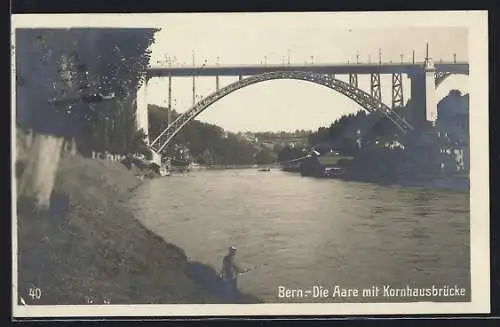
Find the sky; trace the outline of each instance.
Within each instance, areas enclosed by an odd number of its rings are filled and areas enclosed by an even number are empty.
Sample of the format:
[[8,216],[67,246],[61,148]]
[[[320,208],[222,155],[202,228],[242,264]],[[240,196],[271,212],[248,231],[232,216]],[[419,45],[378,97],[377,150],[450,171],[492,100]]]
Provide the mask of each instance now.
[[[260,64],[266,56],[268,64],[287,62],[290,53],[290,63],[338,63],[355,62],[358,54],[360,62],[378,62],[378,52],[380,47],[383,62],[400,62],[403,54],[403,61],[410,61],[414,49],[416,61],[423,61],[425,54],[425,43],[429,43],[429,56],[435,61],[452,61],[454,53],[458,62],[468,60],[467,27],[425,26],[395,26],[369,27],[365,24],[353,23],[360,20],[350,19],[348,15],[339,16],[323,13],[313,15],[244,13],[240,14],[180,14],[166,17],[152,47],[151,66],[166,65],[167,56],[174,66],[192,66],[193,51],[195,55],[195,66],[199,67],[206,61],[207,65],[242,64]],[[216,124],[231,132],[246,131],[292,131],[298,129],[314,130],[321,126],[327,126],[342,115],[359,111],[361,107],[348,98],[330,89],[309,82],[290,80],[274,80],[248,86],[233,93],[215,103],[197,117],[201,121]],[[192,106],[192,78],[172,78],[173,109],[183,113]],[[168,78],[153,78],[148,85],[147,102],[167,107]],[[442,98],[452,89],[459,89],[464,93],[468,93],[467,76],[458,75],[449,77],[437,90],[438,99]],[[198,77],[196,82],[197,96],[206,96],[215,91],[215,77]],[[391,106],[391,75],[381,75],[382,101]],[[360,89],[370,92],[370,75],[358,75]],[[405,101],[410,97],[410,81],[405,75],[403,88]],[[236,77],[220,77],[220,88],[238,80]],[[336,75],[347,82],[348,76]]]

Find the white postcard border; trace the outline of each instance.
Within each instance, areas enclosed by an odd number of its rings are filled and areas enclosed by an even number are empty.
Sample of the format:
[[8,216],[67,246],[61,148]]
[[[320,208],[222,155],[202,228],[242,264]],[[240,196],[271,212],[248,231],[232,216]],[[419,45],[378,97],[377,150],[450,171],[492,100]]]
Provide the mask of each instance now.
[[[489,101],[488,60],[488,13],[484,11],[433,11],[431,12],[409,12],[303,13],[248,13],[204,14],[198,13],[189,15],[296,15],[302,19],[318,19],[318,15],[332,15],[332,20],[341,28],[348,26],[360,28],[431,27],[463,27],[469,30],[468,47],[469,51],[470,119],[470,205],[471,291],[472,301],[468,303],[421,302],[415,303],[345,303],[255,304],[221,305],[217,304],[187,305],[144,305],[24,306],[18,306],[17,275],[17,221],[15,196],[12,197],[13,218],[12,222],[12,272],[13,316],[17,318],[26,317],[158,316],[237,316],[260,315],[371,315],[414,314],[455,314],[490,313],[489,198],[489,128],[488,117]],[[13,33],[15,28],[117,27],[156,27],[162,25],[171,17],[178,17],[187,14],[21,14],[12,16],[12,44],[15,44]],[[12,104],[12,141],[11,164],[15,167],[16,144],[15,129],[15,100]],[[16,194],[15,177],[12,173],[12,193]],[[15,60],[12,61],[12,81],[15,81]],[[16,100],[15,93],[15,83],[12,83],[12,98]]]

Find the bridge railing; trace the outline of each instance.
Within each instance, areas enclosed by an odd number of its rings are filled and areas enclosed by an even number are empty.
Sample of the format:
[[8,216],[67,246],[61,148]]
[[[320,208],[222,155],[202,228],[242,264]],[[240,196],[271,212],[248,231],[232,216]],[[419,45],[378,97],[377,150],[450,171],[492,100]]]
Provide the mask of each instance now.
[[[353,63],[304,63],[300,64],[296,63],[284,64],[283,63],[279,64],[272,63],[264,64],[239,64],[213,65],[205,65],[203,69],[223,69],[254,68],[267,67],[272,68],[293,67],[297,68],[304,67],[334,67],[338,66],[347,67],[351,66],[353,67],[366,66],[370,67],[391,66],[408,66],[419,67],[425,65],[425,61],[417,62],[394,62],[372,63],[365,62]],[[149,70],[164,69],[175,71],[176,70],[183,70],[200,69],[195,67],[187,65],[182,66],[152,65],[148,68]],[[438,61],[434,62],[435,66],[459,66],[470,65],[467,61]]]

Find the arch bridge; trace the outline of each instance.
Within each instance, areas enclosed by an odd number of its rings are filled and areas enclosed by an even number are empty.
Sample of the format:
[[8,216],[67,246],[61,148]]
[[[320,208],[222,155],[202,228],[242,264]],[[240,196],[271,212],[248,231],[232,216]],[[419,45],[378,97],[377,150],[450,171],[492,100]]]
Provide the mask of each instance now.
[[[291,79],[308,81],[328,87],[348,97],[356,102],[369,112],[376,112],[386,116],[395,124],[403,134],[413,130],[412,126],[396,113],[393,109],[405,104],[403,96],[403,73],[411,79],[411,96],[416,115],[417,121],[427,121],[434,123],[437,118],[437,103],[435,93],[437,88],[449,77],[454,74],[469,75],[469,64],[465,62],[440,62],[434,63],[427,53],[423,63],[387,63],[365,64],[360,63],[352,64],[271,65],[247,66],[220,66],[209,67],[204,65],[198,68],[194,67],[160,67],[150,68],[148,72],[148,79],[152,77],[168,77],[168,112],[170,116],[172,105],[171,83],[173,76],[191,76],[193,81],[193,106],[173,122],[168,118],[169,125],[157,138],[150,143],[150,148],[157,154],[166,147],[183,127],[212,104],[227,95],[239,89],[252,84],[275,79]],[[216,91],[196,104],[196,76],[216,76]],[[144,129],[147,134],[148,125],[146,93],[147,85],[147,79],[137,94],[143,94],[143,100],[140,105],[138,99],[138,128]],[[392,107],[382,103],[380,74],[392,74]],[[358,74],[370,74],[370,89],[369,94],[358,87]],[[238,81],[223,88],[219,88],[219,76],[240,76]],[[348,83],[335,78],[335,74],[345,74],[349,76]]]
[[382,102],[380,98],[374,96],[360,89],[356,86],[337,79],[332,76],[318,73],[299,71],[279,71],[273,72],[265,73],[241,79],[215,92],[204,98],[178,117],[150,143],[150,149],[159,154],[184,127],[188,123],[214,103],[229,94],[247,86],[265,81],[281,79],[289,79],[306,81],[325,86],[340,93],[358,103],[362,108],[371,113],[378,113],[385,116],[396,125],[399,130],[403,133],[407,133],[415,129],[404,118],[399,115],[391,108]]

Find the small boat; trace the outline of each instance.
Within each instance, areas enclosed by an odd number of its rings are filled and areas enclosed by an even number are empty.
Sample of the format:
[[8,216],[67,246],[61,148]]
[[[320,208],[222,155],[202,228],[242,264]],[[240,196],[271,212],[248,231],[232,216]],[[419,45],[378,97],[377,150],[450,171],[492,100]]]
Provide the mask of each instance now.
[[262,168],[257,171],[261,172],[268,172],[272,169],[268,168]]
[[199,169],[202,167],[197,163],[191,163],[191,169]]
[[324,169],[324,173],[325,177],[333,177],[338,176],[343,174],[343,172],[342,168],[338,167],[328,167]]

